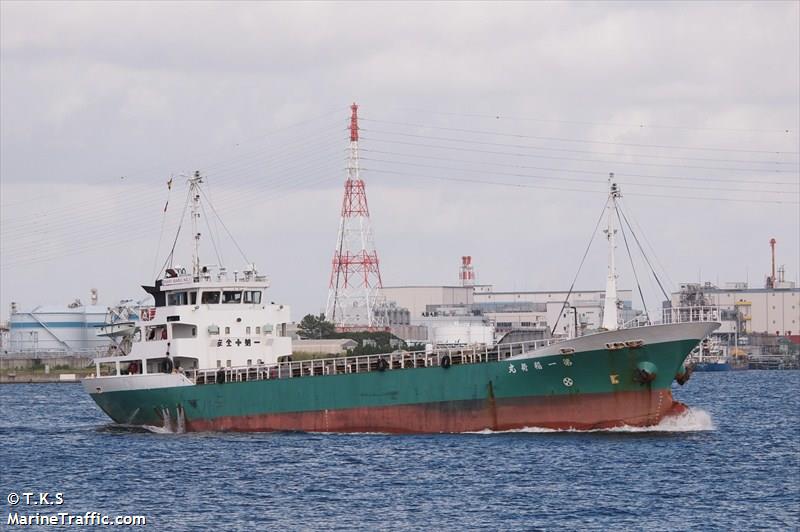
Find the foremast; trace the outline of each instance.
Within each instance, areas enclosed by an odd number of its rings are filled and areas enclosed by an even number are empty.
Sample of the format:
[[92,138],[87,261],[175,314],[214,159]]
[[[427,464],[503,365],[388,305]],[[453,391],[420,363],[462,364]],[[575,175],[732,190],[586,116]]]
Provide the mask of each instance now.
[[602,327],[607,330],[615,330],[619,329],[619,304],[617,290],[617,281],[618,275],[616,271],[615,258],[616,240],[615,240],[617,229],[616,230],[617,199],[621,196],[621,192],[617,184],[613,180],[615,175],[611,172],[608,179],[609,187],[609,197],[606,208],[607,212],[607,228],[603,231],[606,233],[608,244],[608,269],[604,302]]

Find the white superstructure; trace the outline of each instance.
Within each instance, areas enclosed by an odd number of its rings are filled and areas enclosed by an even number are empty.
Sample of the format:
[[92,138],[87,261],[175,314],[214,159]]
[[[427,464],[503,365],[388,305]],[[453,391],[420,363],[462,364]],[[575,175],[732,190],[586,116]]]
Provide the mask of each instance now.
[[154,298],[155,305],[139,307],[139,316],[134,320],[119,319],[109,323],[99,333],[117,341],[110,355],[95,359],[96,371],[94,377],[83,381],[88,392],[162,387],[191,384],[183,375],[184,371],[200,369],[232,367],[246,365],[273,364],[292,354],[291,336],[286,332],[290,319],[289,306],[267,301],[266,292],[269,286],[267,277],[259,274],[252,263],[231,276],[224,267],[200,266],[198,222],[201,176],[197,173],[189,179],[193,238],[192,272],[178,266],[165,268],[163,277],[144,289]]

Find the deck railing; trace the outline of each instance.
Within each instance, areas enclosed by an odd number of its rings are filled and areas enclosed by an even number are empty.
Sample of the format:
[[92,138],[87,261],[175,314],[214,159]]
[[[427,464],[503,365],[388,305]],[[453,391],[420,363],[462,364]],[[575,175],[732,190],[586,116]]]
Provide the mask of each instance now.
[[646,316],[641,315],[628,322],[623,325],[624,329],[655,325],[697,322],[712,322],[719,321],[720,313],[719,307],[713,306],[690,306],[686,307],[673,307],[663,308],[661,314],[661,320],[649,321]]
[[552,338],[531,341],[502,344],[491,347],[484,345],[438,348],[421,351],[398,351],[382,354],[355,356],[344,356],[331,358],[284,362],[270,365],[264,364],[192,370],[185,371],[186,376],[197,384],[292,378],[355,373],[466,364],[505,360],[511,356],[523,354],[563,341],[563,338]]
[[[438,347],[421,351],[397,351],[389,353],[357,356],[346,356],[298,361],[290,361],[273,364],[264,364],[191,370],[185,372],[186,376],[198,385],[221,382],[236,382],[256,380],[281,379],[368,372],[476,363],[504,360],[512,356],[528,353],[568,339],[562,337],[504,344],[494,346],[480,345],[453,347]],[[656,323],[638,319],[623,325],[624,329],[660,324],[718,321],[719,307],[672,307],[663,309],[661,321]]]
[[663,309],[662,314],[662,323],[667,324],[678,323],[701,322],[712,322],[719,321],[720,309],[715,306],[692,306],[688,307],[671,307]]

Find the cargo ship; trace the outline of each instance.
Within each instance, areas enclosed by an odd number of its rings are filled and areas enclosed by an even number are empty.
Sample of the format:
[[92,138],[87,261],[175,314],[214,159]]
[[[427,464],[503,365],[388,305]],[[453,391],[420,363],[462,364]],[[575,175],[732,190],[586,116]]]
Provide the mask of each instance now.
[[675,379],[682,383],[690,376],[683,362],[700,341],[719,326],[711,312],[666,308],[660,324],[645,322],[626,327],[619,323],[614,262],[614,206],[620,189],[610,182],[607,235],[610,249],[603,330],[582,336],[493,345],[476,345],[302,361],[292,359],[291,338],[286,334],[290,317],[289,306],[267,301],[268,280],[251,264],[232,275],[223,268],[200,265],[198,224],[203,177],[196,173],[188,179],[194,251],[190,268],[169,263],[153,286],[142,287],[153,296],[154,305],[141,308],[137,319],[109,324],[99,332],[117,340],[115,352],[95,360],[95,371],[82,385],[101,409],[116,423],[181,431],[298,431],[412,433],[451,433],[536,427],[577,430],[656,425],[667,416],[680,414],[687,408],[672,398],[671,387]]

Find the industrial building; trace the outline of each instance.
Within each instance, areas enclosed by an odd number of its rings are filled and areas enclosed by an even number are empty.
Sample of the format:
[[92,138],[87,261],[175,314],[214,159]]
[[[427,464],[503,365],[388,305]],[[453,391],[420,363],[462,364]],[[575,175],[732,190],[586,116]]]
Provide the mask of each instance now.
[[709,282],[682,284],[679,292],[671,293],[671,306],[693,306],[689,303],[701,306],[712,306],[720,308],[723,325],[719,333],[737,333],[741,335],[756,333],[783,336],[791,336],[800,334],[800,288],[795,287],[794,283],[783,281],[775,288],[749,288],[747,283],[727,283],[723,289]]
[[[497,327],[498,331],[536,327],[544,327],[558,334],[570,334],[577,324],[578,334],[582,334],[586,331],[599,329],[602,324],[605,291],[600,290],[578,291],[534,291],[499,292],[485,290],[474,294],[475,307],[481,311]],[[640,313],[632,308],[633,291],[629,290],[618,290],[618,296],[620,300],[622,321],[626,322],[635,318]]]
[[[440,341],[459,337],[469,342],[476,338],[485,338],[490,332],[497,337],[512,331],[528,332],[530,338],[558,335],[579,335],[602,327],[605,290],[557,291],[495,291],[491,284],[476,284],[472,256],[462,256],[458,277],[460,285],[420,285],[383,287],[382,294],[390,311],[385,312],[386,322],[393,332],[404,339]],[[642,313],[632,308],[633,291],[620,289],[617,293],[620,301],[620,316],[624,323],[634,319]],[[398,325],[418,327],[410,336],[408,329],[399,328]]]
[[428,306],[472,306],[474,290],[473,286],[437,286],[413,285],[411,286],[400,286],[388,287],[384,286],[381,292],[386,301],[395,303],[397,307],[408,309],[410,323],[415,323],[428,312]]
[[[540,332],[542,337],[548,335],[556,328],[555,334],[572,334],[577,325],[578,335],[601,326],[605,291],[576,291],[568,296],[568,291],[494,291],[492,285],[464,286],[431,286],[418,285],[384,287],[382,293],[388,303],[408,310],[408,324],[429,328],[428,339],[436,338],[435,329],[456,323],[473,329],[471,336],[476,334],[475,325],[490,325],[499,335],[516,329]],[[623,322],[633,319],[640,313],[632,308],[632,290],[623,290],[618,292],[621,301]],[[390,319],[389,326],[395,325]]]
[[709,282],[682,284],[680,291],[671,294],[670,302],[664,305],[679,306],[710,306],[719,308],[722,326],[715,334],[744,336],[751,334],[783,336],[800,339],[800,290],[793,281],[786,281],[784,266],[776,267],[776,239],[772,238],[769,242],[771,253],[771,269],[765,280],[763,288],[750,288],[747,282],[730,282],[721,288]]

